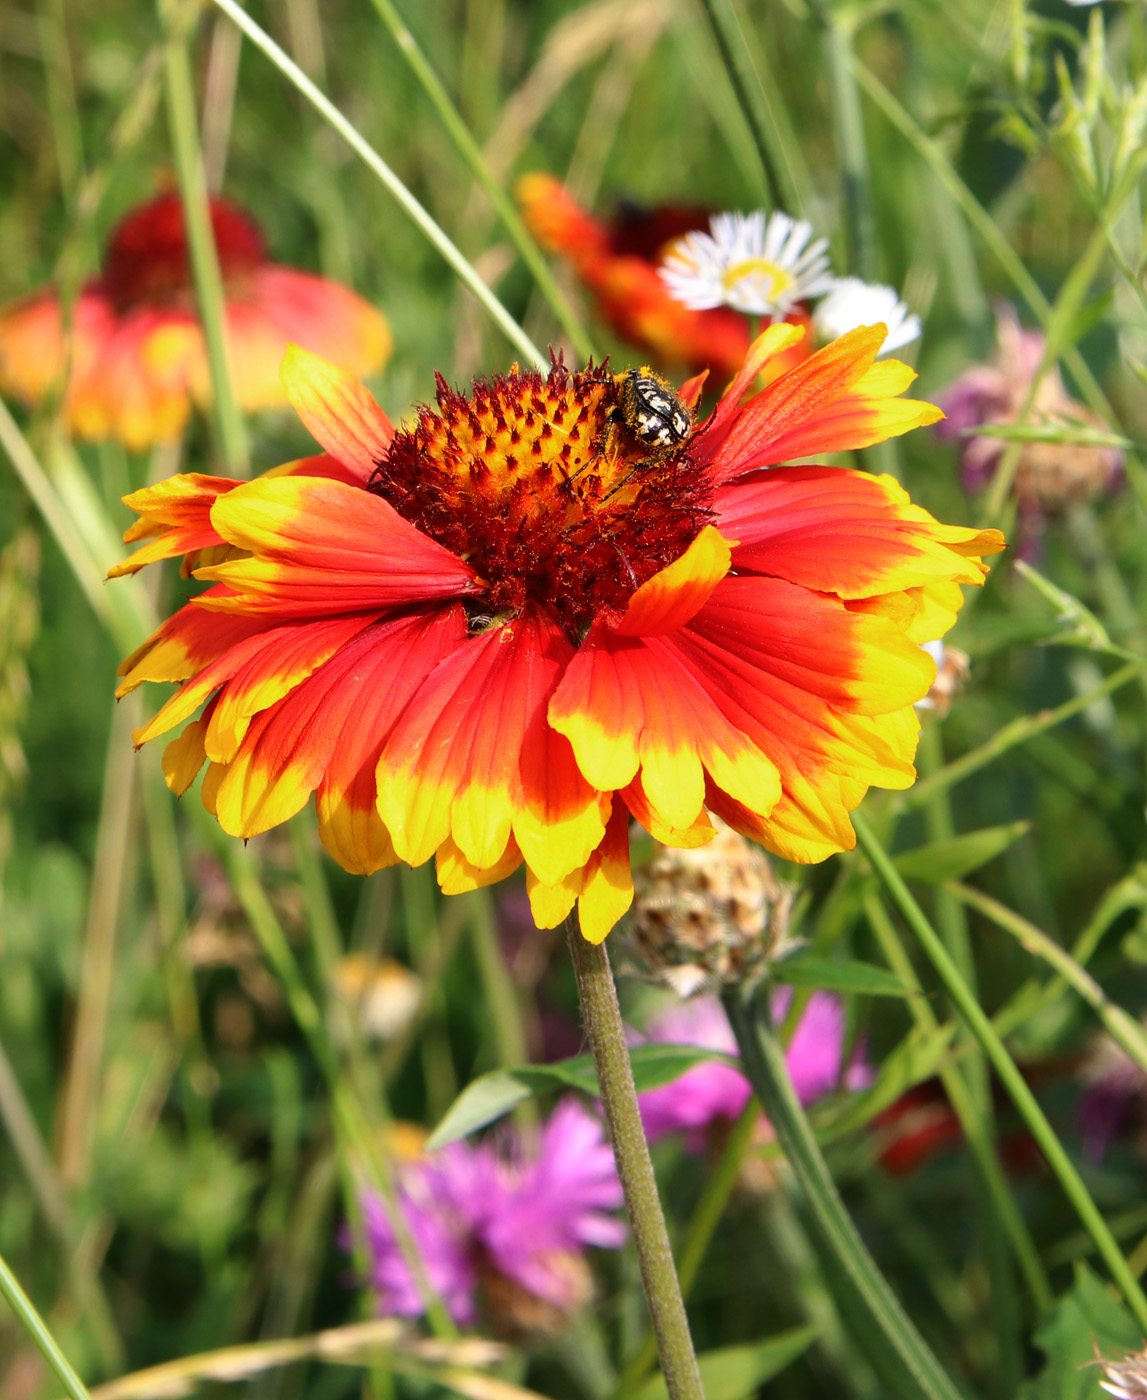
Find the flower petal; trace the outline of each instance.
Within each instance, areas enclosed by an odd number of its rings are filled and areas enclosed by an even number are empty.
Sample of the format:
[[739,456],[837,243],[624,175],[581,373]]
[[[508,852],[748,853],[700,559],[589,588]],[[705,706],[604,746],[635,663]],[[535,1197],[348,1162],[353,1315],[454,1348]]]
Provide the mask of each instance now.
[[198,578],[218,579],[244,597],[216,600],[211,605],[225,611],[272,609],[279,617],[369,610],[455,596],[475,590],[473,569],[402,518],[381,498],[339,481],[297,476],[248,481],[217,501],[212,511],[212,523],[225,541],[255,555],[195,571]]
[[818,453],[844,451],[863,447],[940,419],[943,412],[931,404],[896,398],[915,373],[897,361],[873,362],[886,334],[883,325],[860,328],[837,340],[772,382],[738,413],[726,432],[715,414],[693,441],[694,458],[710,463],[710,479],[717,485],[750,471]]
[[[364,769],[370,775],[389,729],[422,680],[464,638],[464,623],[456,607],[408,617],[386,619],[363,629],[303,682],[252,721],[237,753],[228,764],[215,801],[220,824],[232,834],[250,837],[288,818],[304,806],[311,792],[323,784],[327,798],[325,839],[331,835],[332,820],[351,824],[350,843],[366,864],[389,854],[381,833],[361,819],[367,795],[356,784]],[[340,803],[353,806],[353,812],[339,811]]]
[[705,798],[710,810],[784,857],[807,862],[852,846],[853,838],[847,813],[858,804],[869,784],[899,789],[911,784],[918,720],[911,705],[927,691],[934,669],[929,657],[884,616],[854,611],[838,600],[774,578],[727,578],[690,625],[659,644],[674,652],[730,720],[776,764],[781,777],[781,798],[767,811],[743,791],[735,792],[714,775]]
[[625,615],[616,630],[618,636],[646,636],[663,634],[683,625],[703,606],[718,583],[729,572],[732,541],[727,541],[714,526],[706,526],[678,559],[647,580],[632,595]]
[[365,386],[352,375],[295,345],[289,345],[281,367],[282,382],[289,400],[306,428],[327,452],[356,471],[364,485],[369,481],[377,465],[385,456],[394,434],[393,425]]
[[225,593],[220,589],[213,590],[181,608],[161,625],[142,645],[119,665],[118,672],[122,679],[115,696],[121,698],[145,681],[170,682],[185,680],[245,638],[266,632],[272,623],[261,619],[241,616],[218,617],[199,605],[211,595]]
[[776,769],[753,742],[730,722],[688,668],[666,647],[664,638],[623,638],[597,625],[577,652],[549,706],[550,724],[570,739],[580,768],[593,787],[606,791],[628,787],[640,768],[643,788],[657,821],[664,826],[686,828],[696,823],[704,801],[705,769],[719,782],[766,811],[781,791]]
[[489,867],[479,868],[468,861],[452,838],[448,838],[439,846],[436,857],[436,874],[442,893],[450,895],[464,893],[493,884],[513,873],[523,862],[522,855],[512,835],[501,860]]
[[905,491],[889,476],[876,477],[836,467],[776,467],[747,481],[725,486],[716,493],[715,504],[721,528],[739,539],[733,554],[734,567],[784,578],[809,588],[853,599],[907,589],[939,580],[965,584],[981,584],[987,571],[978,557],[1004,548],[1000,532],[945,526],[910,501]]
[[206,753],[215,762],[231,762],[253,715],[275,703],[374,619],[369,615],[316,622],[295,622],[242,638],[184,684],[149,722],[136,731],[132,738],[138,747],[189,717],[211,694],[222,687],[206,739]]
[[533,608],[512,622],[474,637],[438,667],[414,698],[385,747],[379,767],[379,809],[404,860],[420,864],[451,835],[467,860],[481,869],[500,861],[512,831],[527,861],[547,874],[564,873],[582,863],[600,838],[605,826],[597,796],[578,774],[567,747],[545,724],[546,705],[572,650],[556,626]]
[[629,815],[624,803],[615,799],[611,816],[603,839],[587,865],[578,899],[578,919],[582,936],[591,944],[600,944],[630,907],[633,899],[633,885],[629,853]]

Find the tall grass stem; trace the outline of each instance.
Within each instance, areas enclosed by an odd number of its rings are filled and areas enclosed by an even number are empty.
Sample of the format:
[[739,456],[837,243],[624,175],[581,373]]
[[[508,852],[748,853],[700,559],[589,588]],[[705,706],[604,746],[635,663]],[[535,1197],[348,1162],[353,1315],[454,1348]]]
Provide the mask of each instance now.
[[210,211],[207,179],[199,143],[197,114],[187,41],[174,37],[165,52],[165,86],[172,150],[181,198],[189,253],[212,380],[213,412],[220,450],[228,470],[234,475],[245,476],[249,473],[249,455],[245,425],[236,396],[227,340],[227,314],[225,294]]
[[955,1008],[981,1046],[1091,1238],[1141,1327],[1147,1330],[1147,1299],[1130,1269],[1107,1224],[1011,1056],[924,913],[861,812],[852,813],[858,843],[893,902],[917,938],[941,980]]
[[539,369],[548,370],[549,360],[530,339],[457,246],[390,167],[351,123],[260,26],[233,0],[213,0],[216,4],[270,60],[316,109],[367,165],[485,308],[513,346]]
[[0,1256],[0,1295],[5,1299],[71,1400],[91,1400],[83,1382],[58,1345],[42,1318],[2,1256]]
[[594,347],[569,302],[560,289],[539,247],[530,234],[510,197],[493,174],[478,144],[407,25],[403,21],[391,0],[371,0],[374,8],[391,34],[402,56],[437,113],[447,133],[475,178],[487,194],[511,240],[580,359],[587,362],[594,354]]
[[961,1400],[960,1393],[916,1329],[868,1251],[844,1205],[791,1081],[782,1046],[773,1028],[766,990],[735,987],[725,990],[722,999],[737,1042],[744,1070],[773,1128],[825,1244],[873,1323],[920,1394],[932,1400]]

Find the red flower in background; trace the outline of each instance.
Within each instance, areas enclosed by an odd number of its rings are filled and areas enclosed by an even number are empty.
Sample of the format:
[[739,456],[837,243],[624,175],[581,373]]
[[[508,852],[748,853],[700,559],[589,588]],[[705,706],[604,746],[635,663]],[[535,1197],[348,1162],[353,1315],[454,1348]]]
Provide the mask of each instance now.
[[[247,838],[291,817],[316,791],[321,838],[344,868],[365,874],[401,859],[416,865],[435,855],[442,889],[454,893],[491,883],[524,863],[535,922],[552,928],[577,904],[585,937],[600,941],[632,901],[628,838],[631,815],[667,845],[698,846],[716,835],[709,812],[786,858],[814,862],[855,843],[849,815],[869,786],[908,787],[919,724],[912,704],[928,692],[936,667],[920,644],[948,630],[962,601],[960,585],[983,582],[981,555],[1003,548],[999,533],[938,524],[890,478],[819,466],[777,467],[783,460],[862,447],[937,419],[933,406],[899,397],[914,376],[904,364],[875,360],[885,327],[854,331],[741,402],[771,361],[802,334],[782,323],[761,336],[710,417],[679,441],[653,446],[648,424],[623,415],[634,377],[554,365],[548,375],[514,370],[462,396],[439,381],[438,405],[398,432],[357,381],[299,350],[287,356],[284,380],[303,421],[328,453],[247,482],[182,475],[126,498],[142,517],[128,537],[151,541],[113,573],[178,554],[210,588],[167,621],[122,667],[122,694],[147,679],[184,683],[136,739],[140,743],[192,720],[163,756],[170,786],[182,793],[209,759],[202,798],[228,832]],[[680,390],[685,422],[702,386],[696,379]]]
[[744,361],[752,337],[746,317],[726,307],[693,312],[671,297],[658,272],[663,255],[683,233],[708,228],[708,211],[693,206],[667,206],[646,212],[624,206],[611,224],[597,220],[581,208],[560,182],[547,174],[533,173],[521,177],[515,190],[526,223],[542,247],[565,258],[594,299],[597,311],[622,339],[648,352],[662,365],[681,366],[692,372],[709,369],[721,382],[733,376]]
[[[211,398],[210,372],[192,284],[182,209],[178,196],[167,193],[128,214],[111,237],[101,273],[84,287],[72,309],[70,357],[58,299],[53,289],[41,290],[0,309],[0,390],[34,407],[69,375],[64,407],[72,430],[86,439],[116,438],[135,450],[180,434],[194,404],[204,406]],[[226,320],[232,378],[240,405],[251,411],[287,402],[278,370],[288,343],[297,343],[359,376],[379,370],[390,354],[391,334],[383,314],[349,289],[310,273],[268,261],[263,237],[248,215],[223,199],[211,199],[211,217],[226,299]]]

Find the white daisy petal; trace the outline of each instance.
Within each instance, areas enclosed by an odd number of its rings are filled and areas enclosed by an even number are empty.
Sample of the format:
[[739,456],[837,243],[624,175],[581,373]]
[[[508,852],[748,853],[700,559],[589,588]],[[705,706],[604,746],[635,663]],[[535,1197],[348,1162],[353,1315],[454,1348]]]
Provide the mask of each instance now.
[[693,232],[678,240],[659,271],[670,296],[696,311],[726,305],[747,315],[784,317],[794,304],[826,291],[833,285],[825,238],[810,242],[813,232],[811,224],[778,211],[767,218],[761,210],[750,214],[724,213],[712,216],[709,233]]
[[919,317],[909,313],[907,307],[892,287],[866,283],[856,278],[835,279],[815,311],[814,324],[821,341],[833,340],[858,327],[884,322],[889,333],[879,353],[883,354],[902,347],[921,336],[921,323]]

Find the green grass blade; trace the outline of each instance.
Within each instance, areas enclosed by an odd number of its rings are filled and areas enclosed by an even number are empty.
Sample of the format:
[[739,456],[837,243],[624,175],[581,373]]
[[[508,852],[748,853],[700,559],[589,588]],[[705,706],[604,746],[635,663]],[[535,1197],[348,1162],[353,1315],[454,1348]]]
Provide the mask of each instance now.
[[390,167],[353,125],[259,25],[233,0],[213,0],[216,4],[270,60],[339,134],[372,171],[485,308],[510,342],[535,366],[543,370],[548,369],[550,359],[542,353],[483,280],[468,259]]

